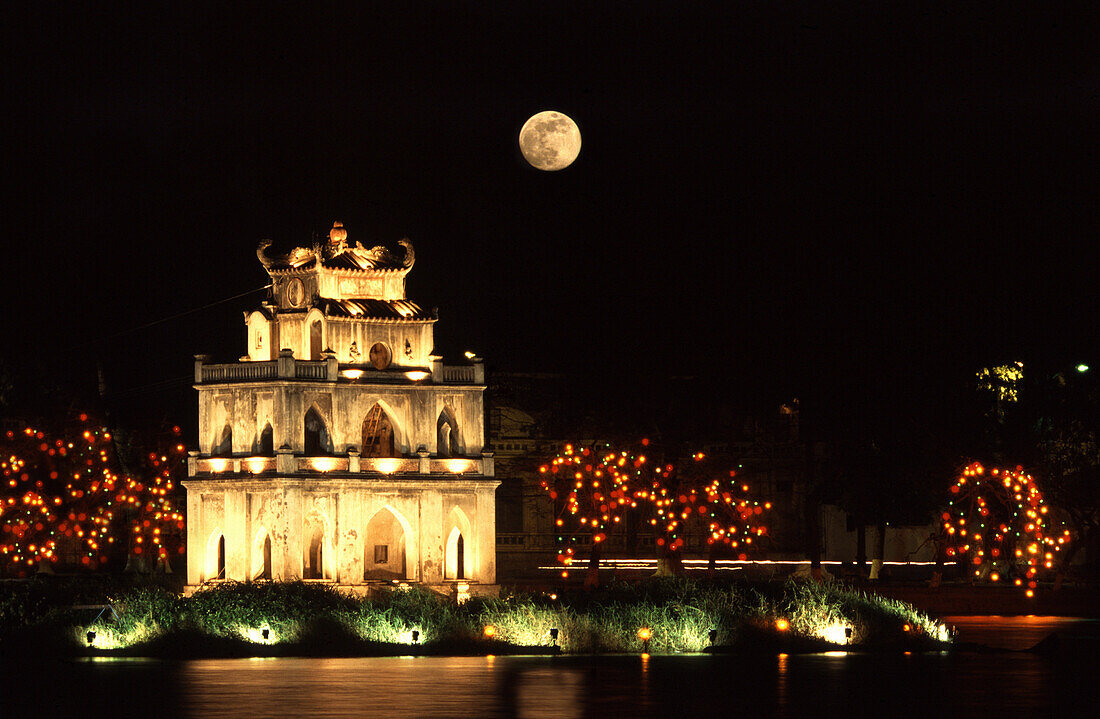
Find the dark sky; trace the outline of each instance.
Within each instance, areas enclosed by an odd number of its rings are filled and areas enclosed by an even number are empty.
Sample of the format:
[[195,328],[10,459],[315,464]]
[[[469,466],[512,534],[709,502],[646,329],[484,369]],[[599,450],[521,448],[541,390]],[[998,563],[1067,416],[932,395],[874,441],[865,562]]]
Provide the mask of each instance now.
[[[451,358],[476,349],[497,370],[574,372],[621,386],[663,386],[669,376],[698,376],[709,395],[766,404],[797,396],[826,415],[922,412],[930,422],[980,366],[1016,359],[1059,365],[1096,358],[1097,109],[1096,5],[1035,3],[1029,11],[959,9],[958,4],[745,2],[687,12],[675,4],[556,3],[533,9],[307,14],[259,5],[230,14],[180,6],[77,14],[64,5],[36,7],[8,20],[4,45],[7,309],[4,356],[18,371],[39,364],[63,384],[89,386],[101,361],[115,399],[140,411],[173,413],[194,424],[190,355],[203,351],[229,361],[244,352],[241,311],[259,302],[258,294],[136,331],[129,330],[262,286],[267,279],[253,253],[261,237],[290,248],[342,219],[352,240],[369,245],[410,237],[418,252],[407,290],[420,305],[440,308],[436,346]],[[533,170],[521,158],[515,138],[526,117],[544,108],[566,112],[580,124],[584,147],[575,165],[556,174]]]

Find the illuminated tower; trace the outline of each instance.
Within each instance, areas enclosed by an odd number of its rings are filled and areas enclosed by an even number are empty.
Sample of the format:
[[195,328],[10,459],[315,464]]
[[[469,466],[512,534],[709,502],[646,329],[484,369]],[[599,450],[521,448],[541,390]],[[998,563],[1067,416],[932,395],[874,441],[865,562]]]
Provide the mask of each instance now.
[[191,453],[187,491],[188,589],[213,581],[307,580],[330,582],[364,592],[377,583],[417,582],[448,592],[495,590],[495,487],[492,452],[485,452],[483,411],[484,367],[478,356],[459,366],[446,365],[433,352],[434,318],[405,297],[405,278],[415,262],[412,245],[402,239],[403,251],[347,245],[347,230],[335,222],[326,244],[296,248],[286,255],[268,256],[269,240],[261,243],[256,253],[272,281],[270,300],[246,315],[247,354],[232,364],[212,364],[206,355],[195,356],[195,388],[199,393],[200,450]]

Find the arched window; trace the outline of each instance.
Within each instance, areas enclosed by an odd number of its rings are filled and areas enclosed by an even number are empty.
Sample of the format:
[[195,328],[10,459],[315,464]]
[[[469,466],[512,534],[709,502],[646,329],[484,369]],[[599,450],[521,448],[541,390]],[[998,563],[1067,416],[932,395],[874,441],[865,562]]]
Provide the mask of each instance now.
[[441,456],[458,456],[462,455],[461,443],[458,435],[457,424],[453,414],[448,408],[444,408],[439,415],[437,422],[437,453]]
[[274,456],[273,437],[273,430],[269,421],[261,431],[257,439],[254,451],[257,456]]
[[320,320],[314,320],[310,326],[310,359],[316,361],[321,359],[322,345],[322,324]]
[[323,550],[325,536],[323,523],[318,522],[310,522],[310,531],[307,535],[309,539],[307,547],[303,579],[324,579]]
[[444,579],[465,579],[465,541],[458,526],[452,528],[446,543],[444,569]]
[[465,579],[465,554],[464,539],[460,533],[456,541],[456,560],[457,564],[456,571],[456,579]]
[[216,579],[223,580],[226,578],[225,547],[225,540],[224,536],[219,537],[218,546],[217,569]]
[[272,580],[271,545],[271,540],[267,530],[261,527],[253,543],[253,552],[251,580],[256,581],[268,581]]
[[331,439],[323,419],[315,406],[311,406],[305,415],[304,424],[304,452],[308,456],[331,454],[333,450]]
[[232,427],[228,422],[224,427],[220,436],[211,451],[211,456],[231,456],[233,451],[232,432]]
[[270,581],[272,578],[272,569],[271,554],[272,556],[271,540],[269,536],[265,536],[263,551],[263,571],[261,577],[262,579]]
[[388,416],[379,404],[375,404],[368,413],[364,421],[362,431],[362,458],[396,457],[396,451],[393,426]]
[[449,514],[448,523],[451,528],[447,536],[444,555],[444,579],[465,579],[473,566],[468,553],[467,538],[471,533],[471,526],[466,514],[456,505]]

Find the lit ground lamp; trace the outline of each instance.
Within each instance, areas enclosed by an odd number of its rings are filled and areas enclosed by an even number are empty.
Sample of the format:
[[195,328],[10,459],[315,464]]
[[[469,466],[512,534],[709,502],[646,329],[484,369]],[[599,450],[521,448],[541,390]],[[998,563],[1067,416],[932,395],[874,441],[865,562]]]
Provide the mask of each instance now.
[[789,621],[785,618],[779,617],[781,618],[776,619],[775,624],[776,629],[781,632],[786,632],[789,628]]
[[652,632],[650,628],[646,627],[643,627],[638,630],[637,636],[643,642],[643,652],[647,654],[649,653],[649,642],[652,636]]

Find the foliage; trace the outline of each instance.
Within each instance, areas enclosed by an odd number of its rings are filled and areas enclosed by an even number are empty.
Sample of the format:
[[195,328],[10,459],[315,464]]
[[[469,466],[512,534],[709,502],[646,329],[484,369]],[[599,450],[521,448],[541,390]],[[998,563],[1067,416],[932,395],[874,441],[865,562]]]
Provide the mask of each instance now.
[[640,509],[638,500],[645,497],[654,475],[661,472],[641,451],[613,448],[609,443],[600,443],[578,448],[569,443],[549,464],[540,466],[541,485],[555,505],[559,549],[558,560],[563,566],[562,577],[568,577],[568,567],[572,564],[580,534],[590,534],[598,563],[598,547],[607,540],[608,534],[621,527],[626,513]]
[[659,470],[647,497],[655,505],[657,516],[650,521],[663,535],[656,540],[658,545],[678,552],[684,545],[684,537],[690,534],[700,534],[711,548],[726,547],[737,552],[740,559],[746,559],[754,543],[766,535],[767,529],[761,518],[762,513],[771,508],[770,502],[756,501],[748,494],[750,486],[737,479],[736,471],[708,457],[702,452],[698,452],[679,467],[669,464]]
[[[64,611],[70,599],[63,584],[39,581],[23,583],[37,588],[0,594],[0,639],[23,626],[35,626],[41,632],[67,626],[69,646],[84,645],[87,630],[95,631],[95,649],[106,650],[175,645],[195,640],[202,646],[231,641],[244,652],[314,645],[331,652],[339,639],[356,651],[409,651],[413,643],[430,652],[506,651],[557,644],[564,652],[689,652],[707,649],[710,631],[716,629],[718,645],[794,644],[810,648],[845,643],[844,628],[853,627],[852,643],[865,647],[886,646],[921,637],[928,641],[947,641],[946,630],[929,617],[900,602],[862,594],[834,584],[805,584],[791,581],[781,585],[694,581],[672,577],[636,584],[614,583],[598,591],[558,597],[541,594],[519,594],[498,598],[474,598],[460,605],[423,589],[396,590],[371,599],[353,598],[329,586],[305,583],[224,584],[184,599],[161,587],[146,585],[114,591],[110,595],[119,620],[101,619],[89,628]],[[773,625],[778,618],[789,619],[790,631],[778,632]],[[651,633],[647,643],[638,634],[643,627]],[[905,624],[915,631],[906,635]]]
[[81,415],[56,432],[28,426],[21,431],[9,430],[0,439],[0,470],[4,476],[0,491],[0,564],[17,576],[25,576],[41,564],[95,568],[108,563],[111,548],[118,543],[123,553],[139,557],[144,555],[166,560],[170,553],[183,554],[183,515],[174,509],[170,493],[176,487],[185,452],[178,440],[178,426],[168,441],[173,444],[141,455],[136,473],[123,472],[114,439],[107,429],[90,421],[87,415]]
[[993,468],[988,471],[979,463],[972,463],[964,469],[951,489],[952,496],[948,509],[942,515],[947,556],[965,558],[975,577],[987,576],[993,582],[1012,579],[1018,587],[1028,584],[1025,590],[1028,596],[1033,596],[1039,570],[1053,568],[1055,554],[1060,552],[1069,535],[1067,530],[1060,537],[1050,531],[1049,509],[1035,480],[1018,466],[1015,470]]

